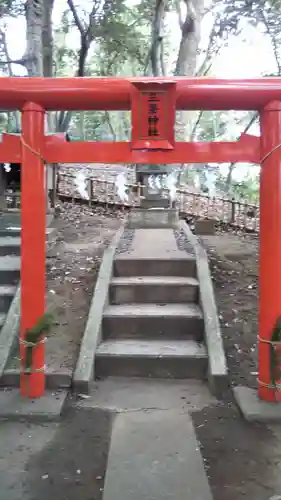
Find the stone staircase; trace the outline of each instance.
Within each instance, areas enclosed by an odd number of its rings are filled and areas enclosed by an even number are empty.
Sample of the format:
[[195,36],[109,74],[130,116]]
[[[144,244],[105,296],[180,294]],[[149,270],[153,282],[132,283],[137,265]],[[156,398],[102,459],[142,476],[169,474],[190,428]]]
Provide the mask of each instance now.
[[[86,337],[87,345],[81,358],[82,371],[93,358],[88,354],[90,347],[90,331],[93,331],[93,344],[95,351],[94,370],[96,379],[106,379],[98,382],[85,404],[92,404],[116,411],[113,427],[103,494],[104,500],[120,499],[124,500],[150,498],[161,500],[166,498],[212,500],[212,495],[189,410],[207,405],[211,395],[202,380],[208,379],[209,388],[216,390],[226,379],[225,363],[207,258],[192,238],[192,232],[183,230],[179,222],[176,228],[137,228],[128,238],[128,246],[121,241],[114,256],[114,250],[105,257],[102,267],[100,281],[96,289],[99,293],[90,315],[94,322]],[[184,389],[176,403],[175,393]],[[92,369],[86,369],[87,376],[92,378]],[[161,393],[165,387],[165,393],[162,400]]]
[[195,254],[178,249],[173,229],[137,229],[134,233],[131,249],[125,253],[115,255],[112,280],[109,287],[108,304],[103,313],[102,332],[102,339],[96,350],[95,375],[99,378],[111,376],[206,379],[208,364],[208,357],[204,341],[204,318],[199,302],[199,287]]
[[[0,385],[17,386],[19,378],[19,346],[18,339],[20,316],[20,293],[19,286],[20,282],[21,260],[21,221],[19,212],[9,212],[0,214]],[[46,241],[53,241],[56,233],[54,228],[46,227]],[[53,218],[52,215],[47,215],[46,221],[48,227]]]
[[[7,213],[0,216],[0,328],[4,325],[6,317],[16,292],[20,279],[20,268],[21,240],[20,213]],[[47,216],[47,224],[51,223],[52,217]],[[51,231],[48,228],[46,232],[47,238]]]
[[8,312],[15,294],[20,277],[20,229],[16,228],[16,229],[0,227],[0,328],[4,325]]

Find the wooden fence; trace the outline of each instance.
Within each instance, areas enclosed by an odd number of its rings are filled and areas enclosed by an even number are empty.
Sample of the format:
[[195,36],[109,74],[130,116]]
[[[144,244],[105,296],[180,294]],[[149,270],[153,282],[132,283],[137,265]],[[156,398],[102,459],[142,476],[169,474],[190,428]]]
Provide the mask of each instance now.
[[[188,217],[213,219],[246,230],[256,232],[259,230],[259,206],[251,204],[241,200],[231,199],[219,197],[211,197],[205,194],[194,193],[182,186],[177,188],[176,197],[176,205],[180,212]],[[97,203],[101,203],[106,206],[113,205],[128,207],[139,206],[141,197],[141,185],[132,183],[126,184],[127,201],[123,202],[118,195],[116,181],[105,174],[103,178],[93,177],[86,179],[88,199],[84,201],[91,206]],[[59,174],[57,181],[55,197],[73,200],[74,201],[82,198],[75,181],[75,175],[67,174]],[[165,189],[166,195],[168,197],[168,189]]]
[[[251,232],[259,232],[259,206],[248,203],[244,201],[219,197],[211,197],[205,194],[191,192],[183,186],[178,186],[176,193],[176,206],[179,210],[182,216],[192,219],[211,219],[241,229]],[[106,207],[113,206],[119,207],[124,209],[140,205],[142,186],[139,184],[130,183],[126,184],[127,201],[122,201],[118,195],[116,183],[115,179],[105,174],[103,178],[91,177],[85,179],[87,197],[82,197],[76,184],[76,176],[71,174],[61,173],[57,176],[55,191],[50,193],[50,200],[52,205],[58,200],[87,203],[90,207],[96,204],[101,204]],[[6,205],[9,211],[19,210],[20,206],[20,193],[6,193]],[[165,194],[168,198],[168,189],[164,189]]]

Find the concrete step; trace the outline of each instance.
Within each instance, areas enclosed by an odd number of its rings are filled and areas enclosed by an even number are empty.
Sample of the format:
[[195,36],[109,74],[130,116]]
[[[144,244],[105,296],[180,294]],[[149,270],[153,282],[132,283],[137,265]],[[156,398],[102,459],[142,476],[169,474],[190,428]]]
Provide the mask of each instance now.
[[0,313],[7,313],[8,311],[16,291],[17,287],[15,286],[0,285]]
[[103,500],[212,500],[212,495],[206,474],[202,457],[190,414],[175,409],[169,411],[165,410],[138,411],[118,413],[114,420],[103,495]]
[[114,265],[114,276],[118,277],[141,276],[167,276],[190,277],[196,277],[197,273],[196,266],[196,261],[195,257],[182,252],[182,258],[137,258],[126,255],[121,255],[115,258]]
[[12,236],[19,237],[21,233],[21,217],[20,212],[16,213],[2,213],[0,216],[0,237],[6,237]]
[[12,236],[2,237],[0,235],[0,256],[13,255],[19,256],[21,251],[21,238]]
[[175,378],[183,379],[187,378],[200,379],[204,379],[207,371],[207,354],[204,345],[191,340],[179,341],[173,341],[127,340],[123,340],[108,341],[102,342],[97,348],[96,352],[95,373],[97,377],[119,376],[138,377]]
[[[21,229],[20,225],[11,223],[10,225],[1,225],[0,223],[0,238],[5,238],[12,237],[21,238]],[[49,237],[55,229],[56,228],[49,227],[49,225],[52,221],[52,216],[47,216],[46,236],[47,240]]]
[[0,229],[0,237],[20,237],[21,235],[21,228],[16,227],[8,228],[3,227],[1,228]]
[[169,303],[186,303],[198,302],[199,284],[195,278],[166,276],[144,276],[140,277],[113,277],[110,286],[110,301],[112,304],[139,303],[160,303],[164,304]]
[[141,200],[140,205],[140,207],[144,209],[155,208],[169,208],[170,204],[170,200],[167,198],[160,198],[160,200],[157,196],[156,198],[148,199],[146,198]]
[[105,310],[103,317],[103,339],[118,338],[149,339],[189,339],[202,340],[204,333],[204,322],[202,312],[199,306],[195,304],[151,304],[144,303],[138,304],[109,305]]
[[155,229],[159,230],[164,229],[172,229],[177,227],[179,219],[178,210],[170,208],[155,208],[150,210],[142,208],[135,207],[129,212],[128,217],[128,227],[136,229]]
[[20,277],[20,256],[0,256],[0,285],[15,285],[19,281]]

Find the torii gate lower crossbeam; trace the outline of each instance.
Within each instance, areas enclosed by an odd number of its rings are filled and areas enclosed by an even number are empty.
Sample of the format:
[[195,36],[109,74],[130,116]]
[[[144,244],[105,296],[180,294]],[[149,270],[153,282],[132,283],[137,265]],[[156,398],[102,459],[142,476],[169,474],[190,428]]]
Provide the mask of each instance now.
[[[22,163],[22,195],[21,199],[22,221],[21,300],[21,356],[23,363],[26,355],[25,330],[32,327],[45,310],[45,207],[44,162],[147,163],[165,163],[248,162],[261,163],[260,216],[260,295],[259,318],[259,397],[267,401],[276,401],[276,387],[272,385],[270,365],[270,349],[272,332],[276,321],[281,315],[281,105],[281,78],[237,81],[198,79],[122,79],[33,79],[1,78],[0,83],[0,106],[5,109],[20,109],[22,113],[22,138],[5,135],[0,148],[1,161]],[[132,142],[118,143],[70,143],[65,141],[61,135],[44,136],[44,110],[66,109],[132,109]],[[242,136],[240,141],[225,143],[176,143],[174,135],[175,109],[258,109],[261,113],[261,138]],[[36,344],[31,373],[28,377],[28,392],[26,374],[21,374],[21,393],[30,397],[40,397],[44,391],[45,378],[43,369],[44,361],[44,342]]]

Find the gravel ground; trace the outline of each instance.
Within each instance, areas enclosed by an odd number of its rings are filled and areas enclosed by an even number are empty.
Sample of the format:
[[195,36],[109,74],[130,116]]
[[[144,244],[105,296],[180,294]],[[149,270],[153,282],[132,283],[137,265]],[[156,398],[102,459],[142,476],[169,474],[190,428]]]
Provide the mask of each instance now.
[[183,229],[179,229],[181,230],[174,230],[174,235],[176,240],[177,246],[180,251],[185,251],[190,254],[194,254],[194,250],[192,244],[189,242],[187,237]]
[[131,248],[132,243],[134,236],[134,229],[132,229],[126,228],[123,233],[120,239],[119,244],[116,250],[116,254],[120,254],[128,252]]

